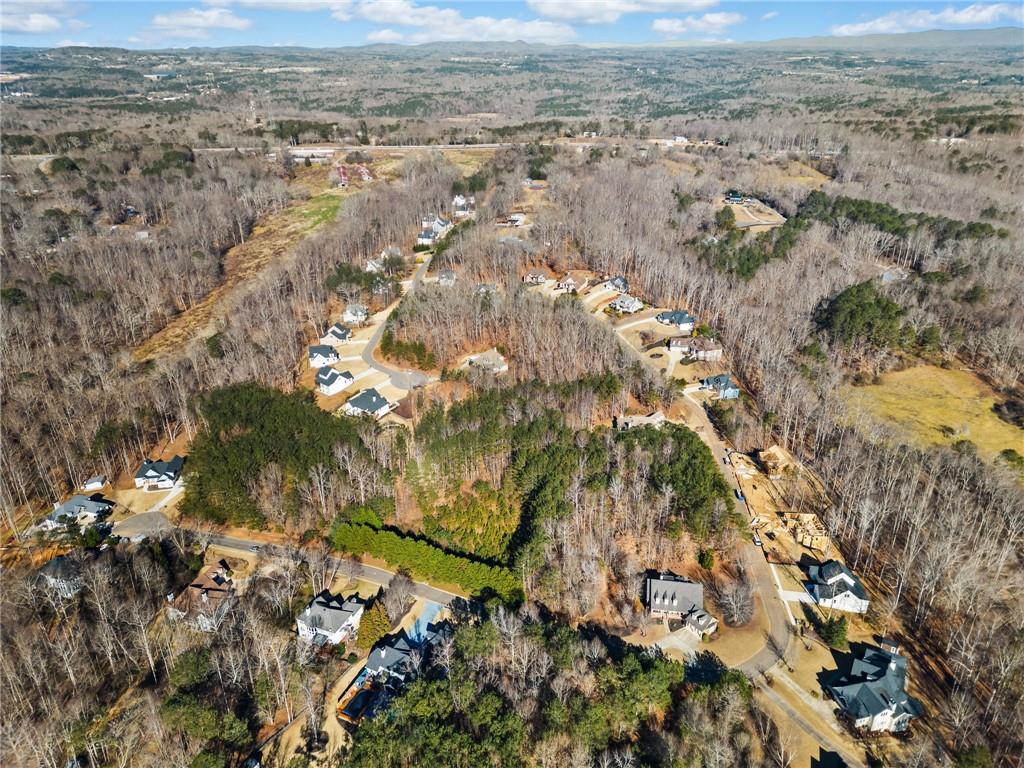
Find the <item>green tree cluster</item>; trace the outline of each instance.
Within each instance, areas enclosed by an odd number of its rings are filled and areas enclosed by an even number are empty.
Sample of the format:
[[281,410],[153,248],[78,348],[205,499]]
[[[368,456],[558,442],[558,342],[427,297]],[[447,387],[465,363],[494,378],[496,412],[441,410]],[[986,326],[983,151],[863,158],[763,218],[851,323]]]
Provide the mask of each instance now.
[[391,624],[384,605],[380,600],[376,600],[363,613],[359,625],[357,637],[360,647],[368,650],[372,648],[385,636],[390,632]]

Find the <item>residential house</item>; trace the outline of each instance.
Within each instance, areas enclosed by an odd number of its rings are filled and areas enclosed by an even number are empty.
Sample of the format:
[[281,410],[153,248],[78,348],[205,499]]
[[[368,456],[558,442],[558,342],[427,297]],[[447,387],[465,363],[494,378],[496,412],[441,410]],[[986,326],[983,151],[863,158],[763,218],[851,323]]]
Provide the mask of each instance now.
[[337,351],[331,346],[324,344],[319,345],[311,345],[308,350],[308,361],[311,368],[320,368],[331,365],[339,361],[339,357]]
[[369,316],[369,311],[367,306],[361,304],[353,303],[347,306],[342,316],[342,322],[349,324],[354,324],[358,325],[366,322]]
[[354,376],[348,371],[340,372],[336,369],[331,367],[323,367],[318,370],[315,379],[316,384],[319,392],[326,396],[333,396],[343,391],[354,382]]
[[333,346],[346,343],[352,339],[352,330],[340,323],[334,323],[320,338],[320,344]]
[[724,199],[727,204],[741,204],[744,200],[744,196],[736,190],[730,190],[725,193]]
[[448,621],[435,624],[429,624],[419,637],[411,637],[403,629],[394,635],[389,635],[382,639],[369,655],[364,668],[367,675],[392,684],[401,683],[418,671],[414,665],[414,653],[419,656],[421,663],[436,643],[453,630]]
[[433,245],[445,236],[452,229],[452,223],[448,220],[434,214],[432,214],[423,218],[421,222],[421,231],[417,239],[417,244],[422,245]]
[[629,284],[627,279],[622,276],[614,276],[607,281],[605,285],[608,289],[617,291],[619,293],[628,293],[629,289]]
[[179,479],[184,462],[184,457],[176,455],[167,461],[159,460],[158,461],[146,460],[141,464],[134,477],[136,488],[143,488],[148,491],[164,490],[172,488]]
[[106,477],[103,475],[97,475],[88,479],[82,486],[82,490],[89,491],[100,491],[106,484]]
[[680,333],[688,334],[692,332],[696,323],[696,318],[692,316],[685,310],[668,310],[659,313],[655,319],[661,324],[675,326]]
[[475,211],[475,196],[465,196],[460,194],[454,196],[452,202],[453,216],[457,219],[465,218],[471,216]]
[[384,259],[369,259],[363,270],[369,273],[377,274],[385,272],[386,267]]
[[610,303],[609,307],[615,311],[624,314],[634,314],[643,309],[644,305],[642,301],[628,294],[622,294]]
[[454,270],[450,269],[444,269],[439,272],[438,279],[438,285],[442,287],[452,287],[456,282],[456,274]]
[[355,637],[364,609],[365,602],[357,595],[344,599],[325,590],[311,601],[296,619],[298,635],[301,639],[318,644],[337,645]]
[[476,369],[484,371],[493,375],[498,375],[507,372],[509,368],[506,360],[497,350],[492,348],[483,353],[471,356],[467,360],[469,366]]
[[586,288],[590,281],[590,277],[586,272],[580,271],[569,271],[559,281],[556,286],[558,290],[570,292],[580,293]]
[[646,581],[646,603],[650,616],[678,620],[686,627],[699,636],[709,635],[717,631],[718,621],[704,610],[704,586],[667,572],[654,577],[648,577]]
[[83,582],[81,576],[81,568],[78,562],[67,556],[62,555],[52,559],[39,569],[38,574],[49,589],[64,599],[71,599],[83,588]]
[[714,394],[721,400],[736,399],[739,397],[740,391],[737,385],[733,382],[728,374],[721,374],[706,378],[701,381],[701,388]]
[[219,564],[203,570],[197,576],[168,606],[168,616],[172,621],[182,619],[195,630],[206,632],[216,632],[228,612],[235,596],[235,587],[226,562],[222,560]]
[[617,429],[622,430],[632,429],[647,426],[651,426],[655,428],[660,428],[667,420],[665,415],[662,411],[658,410],[647,415],[624,415],[617,418],[615,424]]
[[497,284],[491,283],[482,283],[477,285],[476,291],[478,295],[483,296],[492,297],[496,296],[498,292],[498,288]]
[[39,530],[49,531],[61,529],[70,524],[76,524],[80,527],[85,527],[93,524],[110,513],[114,504],[97,495],[90,497],[79,494],[72,497],[61,504],[55,504],[54,509],[38,526]]
[[550,276],[543,270],[531,270],[524,275],[523,282],[528,285],[542,285],[546,283]]
[[668,342],[669,349],[676,351],[700,361],[712,362],[721,360],[724,353],[724,349],[719,341],[705,337],[695,337],[684,336],[670,338]]
[[346,415],[353,416],[369,415],[375,418],[381,418],[393,409],[394,405],[383,397],[373,388],[369,388],[362,391],[347,401],[342,409]]
[[906,730],[912,719],[920,714],[920,704],[906,693],[907,660],[899,654],[899,646],[891,640],[882,640],[881,647],[864,647],[854,651],[854,658],[850,670],[835,673],[823,687],[839,706],[841,712],[857,728],[873,732],[901,732]]
[[808,573],[811,583],[808,589],[819,606],[842,611],[862,614],[867,611],[870,603],[861,581],[843,564],[836,560],[830,560],[820,566],[809,566]]

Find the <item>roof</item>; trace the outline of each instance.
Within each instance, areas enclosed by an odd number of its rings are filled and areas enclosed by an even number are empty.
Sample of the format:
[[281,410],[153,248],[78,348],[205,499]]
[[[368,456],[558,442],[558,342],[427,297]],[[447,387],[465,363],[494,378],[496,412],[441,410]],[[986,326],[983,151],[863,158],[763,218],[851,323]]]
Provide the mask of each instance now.
[[50,518],[55,521],[64,516],[75,517],[81,513],[97,515],[98,516],[106,513],[112,508],[113,504],[105,499],[88,497],[84,495],[78,494],[73,496],[60,505],[55,506],[54,511],[50,514]]
[[224,602],[233,597],[235,592],[233,582],[223,567],[214,566],[199,573],[190,585],[183,590],[173,602],[174,607],[183,613],[188,613],[196,611],[208,614],[214,614]]
[[692,316],[685,310],[667,310],[659,313],[656,317],[658,321],[663,323],[679,325],[696,322],[696,318]]
[[347,306],[345,312],[352,314],[357,314],[367,315],[369,311],[367,306],[360,304],[356,303],[352,303]]
[[413,649],[404,632],[397,635],[387,637],[372,650],[367,659],[366,668],[372,673],[386,671],[393,674],[404,675],[411,657]]
[[893,708],[896,717],[903,714],[916,715],[918,711],[916,702],[908,696],[905,690],[907,660],[898,654],[880,648],[868,646],[856,653],[850,671],[838,673],[831,678],[826,686],[845,710],[856,719],[875,716]]
[[50,560],[39,569],[39,573],[53,580],[72,580],[77,578],[79,574],[80,568],[79,564],[71,558],[61,555]]
[[340,323],[335,323],[326,331],[325,336],[330,336],[342,340],[348,339],[352,335],[352,331],[348,327],[343,325]]
[[387,405],[388,401],[379,394],[375,388],[368,388],[359,393],[347,401],[346,405],[350,408],[368,413],[374,413]]
[[337,354],[333,347],[326,345],[311,345],[308,352],[309,358],[312,359],[317,356],[330,359],[337,356]]
[[470,357],[468,361],[473,366],[488,370],[495,371],[504,370],[508,368],[506,360],[497,350],[493,348],[482,353]]
[[335,633],[363,609],[364,603],[357,595],[344,599],[339,596],[334,596],[329,591],[325,590],[312,600],[310,604],[300,613],[298,620],[308,626],[320,629],[329,634]]
[[812,566],[807,570],[812,581],[816,583],[819,598],[829,599],[851,591],[856,597],[866,600],[867,596],[861,581],[843,564],[836,560],[830,560],[820,566]]
[[706,337],[699,336],[691,339],[690,343],[690,347],[692,350],[703,351],[709,351],[719,349],[723,349],[723,345],[717,340]]
[[704,379],[702,383],[705,387],[718,389],[737,388],[737,386],[732,382],[731,377],[727,374],[719,374]]
[[558,282],[563,283],[572,282],[578,285],[585,285],[589,280],[589,276],[587,272],[577,270],[567,272]]
[[326,367],[318,369],[316,376],[316,381],[317,385],[331,386],[340,378],[351,381],[355,379],[349,371],[341,372],[333,368]]
[[439,279],[454,279],[456,275],[455,271],[452,269],[444,269],[439,272]]
[[703,585],[689,581],[673,574],[663,574],[657,577],[651,577],[647,579],[646,592],[648,607],[657,610],[664,610],[677,611],[684,613],[694,607],[702,608],[704,602]]
[[623,291],[628,290],[628,280],[623,276],[614,276],[607,281],[612,287],[621,288]]
[[180,473],[183,466],[184,458],[180,456],[176,455],[168,461],[161,460],[155,461],[145,460],[135,474],[135,479],[149,479],[161,477],[176,478]]

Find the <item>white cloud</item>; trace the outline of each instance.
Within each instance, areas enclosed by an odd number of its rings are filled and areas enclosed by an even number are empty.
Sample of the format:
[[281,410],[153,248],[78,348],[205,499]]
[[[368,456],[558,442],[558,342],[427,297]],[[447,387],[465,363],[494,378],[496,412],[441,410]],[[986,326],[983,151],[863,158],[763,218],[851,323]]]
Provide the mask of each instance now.
[[730,27],[745,21],[745,17],[739,13],[729,12],[715,12],[696,17],[692,15],[682,18],[660,18],[653,21],[651,27],[653,31],[667,38],[676,38],[695,33],[714,36],[722,34]]
[[527,5],[543,17],[594,24],[609,24],[615,22],[624,15],[634,13],[664,13],[694,11],[705,9],[717,5],[718,0],[527,0]]
[[231,11],[225,8],[214,8],[206,9],[190,8],[185,10],[155,15],[151,22],[151,33],[164,37],[187,38],[205,38],[214,30],[245,30],[251,26],[251,20],[237,16]]
[[30,34],[42,34],[55,32],[65,28],[80,29],[85,24],[73,18],[77,8],[62,0],[6,0],[0,3],[0,31]]
[[[484,16],[465,17],[457,9],[418,5],[410,0],[366,0],[353,7],[353,12],[358,18],[386,27],[369,34],[367,39],[371,42],[404,43],[420,43],[440,41],[521,41],[537,43],[561,43],[575,38],[575,31],[567,24],[536,19],[530,20]],[[394,27],[413,28],[406,31]]]
[[88,42],[74,41],[69,39],[65,39],[56,43],[55,47],[89,47],[92,45]]
[[226,7],[231,5],[258,10],[278,10],[298,12],[330,11],[332,16],[339,20],[347,20],[351,18],[350,10],[354,0],[203,0],[204,4],[217,7]]
[[871,34],[893,34],[947,27],[974,27],[983,26],[1002,21],[1024,22],[1024,6],[1010,3],[996,3],[994,4],[973,4],[961,9],[955,9],[951,5],[941,10],[895,11],[869,21],[833,26],[830,31],[834,36],[849,36]]
[[764,14],[760,17],[762,21],[768,21],[775,18],[780,14],[776,11],[772,11]]

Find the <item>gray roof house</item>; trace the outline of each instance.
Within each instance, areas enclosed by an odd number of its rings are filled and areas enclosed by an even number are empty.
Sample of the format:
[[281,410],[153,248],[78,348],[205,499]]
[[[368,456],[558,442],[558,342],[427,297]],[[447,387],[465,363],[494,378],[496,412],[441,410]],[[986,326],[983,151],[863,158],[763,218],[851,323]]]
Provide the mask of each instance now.
[[699,635],[713,634],[718,629],[718,621],[704,610],[704,589],[702,585],[671,573],[664,573],[657,576],[647,578],[645,601],[649,612],[652,616],[676,619],[682,621],[685,627]]
[[706,378],[701,381],[701,387],[706,390],[714,393],[722,400],[738,398],[740,393],[738,386],[732,382],[731,377],[727,374],[720,374],[718,375]]
[[912,718],[920,714],[920,705],[905,692],[907,660],[899,654],[899,649],[895,642],[883,639],[881,647],[867,647],[855,652],[853,663],[849,671],[837,672],[823,687],[838,704],[843,714],[851,720],[855,727],[876,732],[881,731],[898,732],[906,730]]
[[836,560],[830,560],[820,566],[809,566],[808,573],[811,582],[807,588],[820,606],[849,612],[864,613],[868,610],[870,603],[861,581],[843,564]]
[[440,286],[449,287],[455,284],[456,280],[456,274],[454,270],[450,269],[444,269],[439,272],[438,283]]
[[660,323],[666,325],[675,325],[681,332],[686,333],[692,331],[696,323],[696,318],[688,313],[686,310],[666,310],[657,314],[655,319]]
[[336,645],[354,636],[363,613],[365,603],[357,594],[344,599],[325,590],[314,598],[299,615],[296,620],[298,635],[304,640],[318,644],[327,644]]
[[330,327],[320,339],[320,345],[333,345],[347,342],[352,338],[352,330],[340,323],[335,323]]
[[326,396],[332,396],[342,391],[354,382],[354,376],[348,371],[340,372],[336,369],[331,367],[324,367],[317,370],[315,378],[315,382],[319,391]]
[[365,667],[367,675],[395,678],[399,681],[404,681],[408,675],[417,672],[412,668],[413,660],[412,655],[415,651],[422,656],[426,655],[436,642],[453,630],[448,621],[428,625],[422,637],[418,639],[412,638],[403,630],[394,635],[390,635],[382,639],[369,655]]
[[320,368],[338,362],[339,358],[337,351],[331,346],[324,344],[311,345],[308,350],[308,361],[311,368]]
[[180,476],[184,461],[183,457],[176,455],[168,461],[160,460],[154,461],[146,459],[140,466],[134,477],[136,488],[145,488],[149,490],[171,489]]
[[629,284],[627,279],[622,276],[614,276],[608,280],[606,284],[608,288],[616,291],[620,293],[628,293],[629,289]]
[[70,498],[61,504],[54,504],[54,510],[37,526],[43,530],[54,530],[60,528],[69,523],[75,523],[81,526],[90,525],[111,512],[113,503],[104,499],[98,495],[91,497],[79,494]]
[[346,415],[357,416],[367,414],[378,418],[387,414],[392,408],[392,404],[373,388],[367,388],[347,401],[342,409]]

